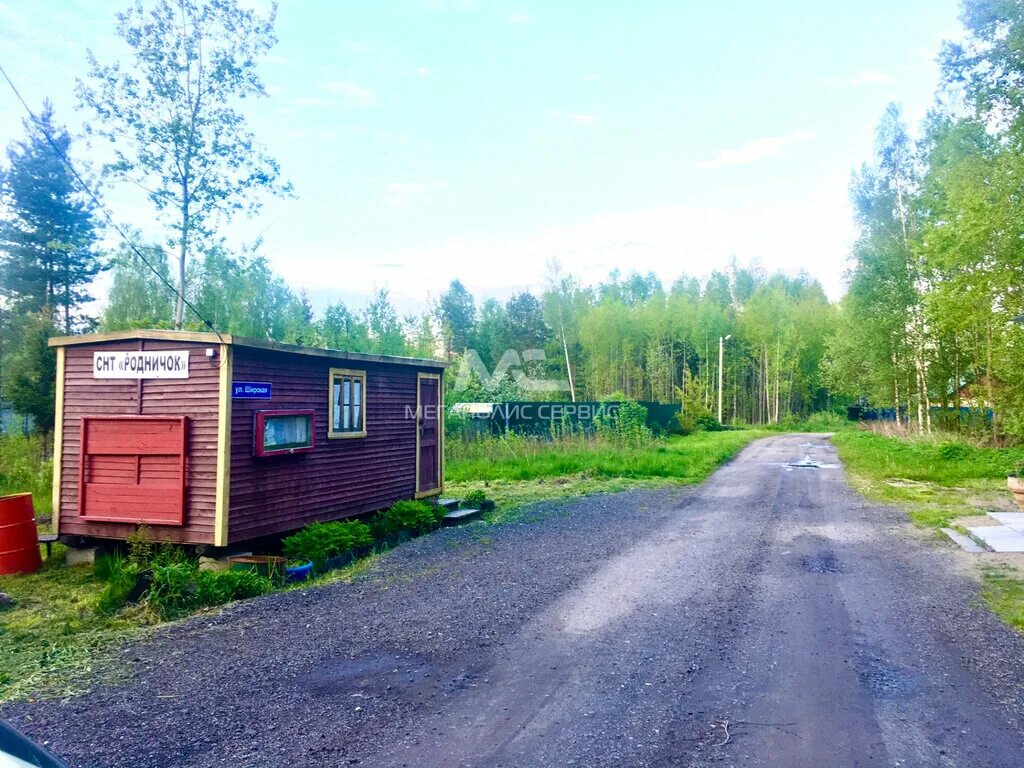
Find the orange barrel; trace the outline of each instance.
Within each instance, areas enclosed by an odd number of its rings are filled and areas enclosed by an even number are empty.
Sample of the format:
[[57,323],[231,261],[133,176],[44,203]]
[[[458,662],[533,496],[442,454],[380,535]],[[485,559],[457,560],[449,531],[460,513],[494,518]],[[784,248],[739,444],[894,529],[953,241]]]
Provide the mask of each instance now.
[[19,573],[30,573],[38,569],[42,565],[32,501],[30,492],[0,497],[0,575]]

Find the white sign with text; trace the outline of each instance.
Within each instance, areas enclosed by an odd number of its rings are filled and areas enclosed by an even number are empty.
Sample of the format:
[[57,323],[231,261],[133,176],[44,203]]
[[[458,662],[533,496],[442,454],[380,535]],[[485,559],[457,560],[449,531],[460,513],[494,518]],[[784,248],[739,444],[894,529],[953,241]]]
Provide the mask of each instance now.
[[93,374],[94,379],[189,379],[189,350],[160,350],[158,351],[115,351],[94,353]]

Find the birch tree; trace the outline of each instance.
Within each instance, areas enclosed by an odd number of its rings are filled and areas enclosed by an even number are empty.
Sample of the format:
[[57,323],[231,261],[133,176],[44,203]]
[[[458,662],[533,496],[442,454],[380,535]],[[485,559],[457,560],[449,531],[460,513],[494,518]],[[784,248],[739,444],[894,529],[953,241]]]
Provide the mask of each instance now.
[[236,0],[157,0],[148,9],[140,1],[118,15],[117,31],[132,53],[127,63],[103,64],[89,51],[89,77],[78,82],[78,99],[96,118],[86,126],[89,134],[109,140],[114,159],[103,168],[108,179],[129,182],[143,189],[168,231],[167,243],[177,252],[177,296],[173,320],[175,328],[182,328],[188,263],[193,254],[217,241],[217,227],[238,213],[253,214],[261,207],[261,193],[290,194],[290,185],[281,183],[278,163],[259,146],[239,108],[241,100],[267,95],[256,66],[276,42],[274,33],[275,5],[266,17],[241,7]]

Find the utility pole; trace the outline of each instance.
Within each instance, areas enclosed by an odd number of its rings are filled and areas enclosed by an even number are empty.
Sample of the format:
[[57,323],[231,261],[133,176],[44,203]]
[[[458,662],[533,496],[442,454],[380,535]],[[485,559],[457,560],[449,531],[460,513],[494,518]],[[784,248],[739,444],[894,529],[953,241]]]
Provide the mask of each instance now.
[[723,380],[724,343],[724,341],[731,339],[731,334],[724,336],[719,338],[719,352],[718,375],[718,387],[717,414],[718,422],[722,424],[723,410],[722,402]]

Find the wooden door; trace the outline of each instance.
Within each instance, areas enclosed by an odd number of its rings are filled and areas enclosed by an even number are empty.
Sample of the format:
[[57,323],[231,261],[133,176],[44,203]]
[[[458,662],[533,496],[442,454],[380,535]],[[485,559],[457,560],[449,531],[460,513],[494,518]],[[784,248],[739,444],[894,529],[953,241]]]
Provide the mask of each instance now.
[[442,428],[440,390],[440,377],[436,374],[426,374],[420,373],[417,380],[417,426],[416,497],[426,496],[440,492],[441,487],[442,441]]

